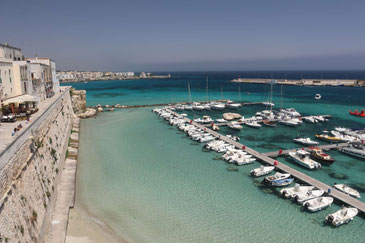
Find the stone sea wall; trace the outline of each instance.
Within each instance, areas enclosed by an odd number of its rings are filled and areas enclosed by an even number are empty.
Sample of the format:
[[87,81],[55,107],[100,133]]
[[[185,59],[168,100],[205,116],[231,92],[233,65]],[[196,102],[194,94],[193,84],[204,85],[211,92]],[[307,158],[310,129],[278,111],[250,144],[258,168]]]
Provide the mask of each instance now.
[[48,224],[52,215],[55,202],[57,198],[58,183],[61,177],[70,137],[74,116],[70,93],[68,91],[63,98],[59,100],[55,108],[33,134],[0,172],[0,242],[39,242],[41,237],[48,229]]

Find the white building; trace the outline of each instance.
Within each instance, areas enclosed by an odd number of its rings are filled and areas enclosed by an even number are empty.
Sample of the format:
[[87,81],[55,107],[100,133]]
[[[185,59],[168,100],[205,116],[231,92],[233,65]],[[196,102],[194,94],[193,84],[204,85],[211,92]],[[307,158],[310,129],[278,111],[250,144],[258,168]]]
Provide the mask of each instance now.
[[31,76],[31,65],[29,61],[14,61],[13,64],[13,71],[14,81],[15,95],[17,96],[25,94],[33,95],[37,95],[36,94],[33,89],[32,81]]
[[[51,76],[47,76],[45,81],[47,82],[46,84],[47,92],[49,97],[51,95],[49,94],[52,90],[55,93],[59,93],[59,81],[56,74],[56,66],[55,62],[51,59],[49,58],[39,57],[36,57],[32,58],[27,58],[27,60],[29,60],[31,64],[43,64],[49,66],[50,73],[51,74],[47,73],[46,74]],[[49,83],[50,87],[47,86],[48,84]]]

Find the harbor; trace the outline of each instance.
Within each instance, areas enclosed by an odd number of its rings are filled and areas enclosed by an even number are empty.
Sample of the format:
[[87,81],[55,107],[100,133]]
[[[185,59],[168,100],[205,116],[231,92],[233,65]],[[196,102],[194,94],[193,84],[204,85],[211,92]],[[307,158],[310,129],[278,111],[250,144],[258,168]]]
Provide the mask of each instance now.
[[[176,118],[182,119],[186,123],[194,126],[202,131],[209,134],[215,138],[223,141],[233,146],[237,149],[246,152],[264,163],[271,166],[275,166],[275,168],[285,173],[288,173],[298,180],[302,182],[315,187],[326,192],[330,196],[334,198],[339,202],[358,209],[360,212],[365,213],[365,203],[354,198],[332,187],[297,170],[296,170],[289,166],[279,162],[269,157],[280,152],[275,152],[264,154],[257,151],[247,146],[219,133],[186,117],[182,117],[181,114],[175,112],[171,110],[167,107],[165,112],[172,114]],[[319,147],[325,150],[344,147],[349,144],[346,143],[326,145]],[[287,150],[280,153],[287,154],[290,152],[296,150]]]

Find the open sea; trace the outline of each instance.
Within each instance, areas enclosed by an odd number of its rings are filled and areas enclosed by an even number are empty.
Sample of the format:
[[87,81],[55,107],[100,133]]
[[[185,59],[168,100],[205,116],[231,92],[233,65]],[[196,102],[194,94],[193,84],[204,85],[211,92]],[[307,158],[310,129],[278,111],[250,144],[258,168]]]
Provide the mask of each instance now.
[[[316,213],[304,212],[298,204],[280,197],[277,189],[263,187],[260,182],[264,178],[253,178],[248,175],[251,169],[261,166],[259,162],[238,167],[239,171],[230,171],[226,168],[234,166],[221,161],[219,153],[202,151],[203,144],[194,142],[176,128],[168,125],[163,119],[151,112],[152,108],[134,108],[101,113],[95,118],[82,120],[78,176],[79,200],[93,214],[105,222],[119,235],[131,242],[357,242],[365,242],[365,218],[357,217],[350,224],[334,228],[323,223],[325,216],[340,209],[341,205],[336,203],[324,210]],[[119,81],[103,81],[71,84],[76,88],[87,90],[87,105],[106,104],[137,105],[189,101],[187,83],[190,82],[192,101],[201,101],[224,98],[244,102],[268,101],[270,86],[261,84],[242,84],[226,82],[236,77],[279,78],[312,78],[365,79],[365,72],[199,72],[189,73],[172,73],[171,79],[162,79]],[[291,142],[297,135],[311,137],[325,129],[329,130],[337,126],[353,128],[365,128],[365,118],[350,116],[347,111],[365,108],[365,88],[353,87],[314,87],[274,85],[273,101],[276,105],[274,109],[295,107],[302,115],[333,115],[328,123],[304,124],[298,127],[285,127],[280,125],[276,128],[263,127],[256,129],[246,127],[237,133],[221,127],[221,134],[234,134],[240,136],[240,142],[261,152],[300,147]],[[330,153],[336,160],[334,164],[315,171],[305,169],[284,158],[278,160],[328,184],[345,183],[360,191],[362,199],[365,203],[365,161],[345,155],[335,150]],[[253,105],[234,110],[247,118],[266,108],[261,105]],[[229,109],[221,111],[188,112],[190,118],[208,115],[217,118]],[[321,101],[313,98],[318,92],[322,95]],[[209,77],[208,94],[206,90],[206,77]]]

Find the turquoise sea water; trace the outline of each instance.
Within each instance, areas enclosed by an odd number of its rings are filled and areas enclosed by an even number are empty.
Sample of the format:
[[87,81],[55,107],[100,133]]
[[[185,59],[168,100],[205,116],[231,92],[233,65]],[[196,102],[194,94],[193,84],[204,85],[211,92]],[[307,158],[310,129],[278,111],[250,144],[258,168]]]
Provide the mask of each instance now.
[[[365,242],[365,219],[358,217],[349,224],[336,229],[324,224],[323,220],[326,215],[339,209],[341,205],[335,204],[325,210],[315,213],[303,212],[297,204],[279,197],[278,190],[262,187],[259,179],[249,177],[249,171],[259,166],[258,161],[251,165],[239,167],[238,173],[226,170],[229,165],[219,159],[219,153],[202,152],[202,145],[194,142],[153,113],[150,108],[137,108],[104,113],[93,119],[84,120],[81,125],[81,136],[79,177],[80,195],[82,202],[90,211],[108,224],[116,233],[133,242],[335,242]],[[253,129],[248,127],[237,133],[241,138],[241,142],[262,152],[297,146],[290,141],[298,134],[311,137],[325,128],[330,129],[339,125],[349,127],[365,127],[365,121],[348,115],[348,110],[365,106],[365,100],[361,95],[364,89],[337,87],[284,87],[283,107],[294,107],[303,114],[332,114],[334,119],[324,124],[305,124],[297,128],[284,127]],[[187,100],[186,77],[174,80],[162,80],[137,81],[133,84],[126,81],[97,82],[77,85],[91,89],[88,93],[88,104],[132,104],[163,103],[180,100]],[[349,184],[360,189],[365,186],[365,162],[336,152],[329,152],[337,161],[331,166],[325,166],[322,170],[308,171],[283,158],[279,160],[289,165],[327,183],[341,182]],[[212,79],[210,83],[209,98],[221,98],[220,85],[226,98],[238,100],[237,84],[230,84]],[[247,101],[261,101],[267,98],[267,87],[263,85],[241,85],[241,99]],[[194,100],[206,99],[205,86],[205,77],[201,76],[192,81],[192,94]],[[249,116],[265,108],[261,106],[247,106],[237,111],[242,115]],[[273,102],[280,106],[280,87],[275,87],[276,95]],[[314,93],[322,93],[322,101],[314,101],[313,97]],[[188,113],[191,117],[204,115],[204,112]],[[214,117],[220,117],[221,112],[208,112]],[[114,89],[102,89],[103,86],[114,86]],[[231,132],[224,128],[220,132],[226,134]],[[365,189],[361,193],[363,202],[365,197]],[[114,93],[113,98],[104,93]],[[152,83],[149,89],[145,83]],[[334,178],[339,175],[345,179]],[[119,96],[115,93],[125,93]]]

